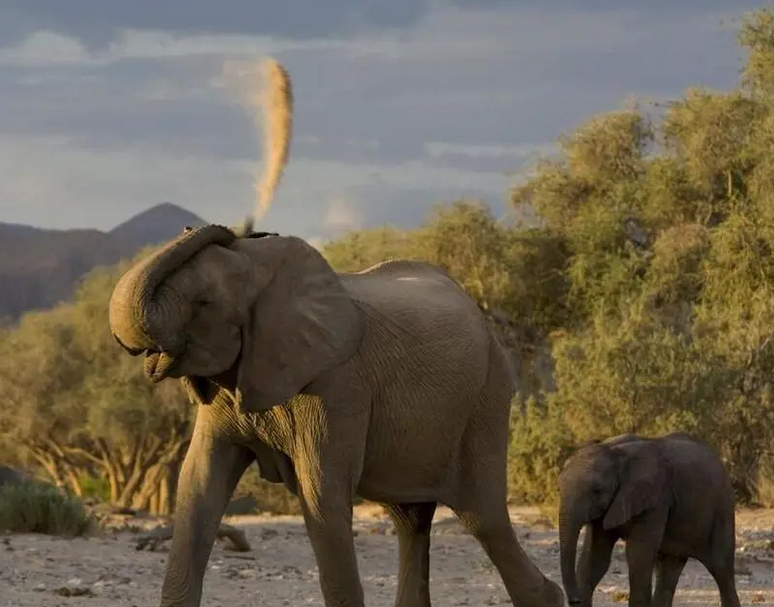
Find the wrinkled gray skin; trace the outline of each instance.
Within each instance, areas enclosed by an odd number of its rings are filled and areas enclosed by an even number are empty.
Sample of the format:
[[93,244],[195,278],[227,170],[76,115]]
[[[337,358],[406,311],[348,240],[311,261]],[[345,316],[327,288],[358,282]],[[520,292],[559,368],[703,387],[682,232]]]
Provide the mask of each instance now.
[[[625,539],[630,589],[629,607],[671,606],[678,579],[688,558],[695,558],[706,566],[719,587],[722,607],[739,607],[739,601],[734,581],[735,518],[732,486],[722,462],[710,446],[684,433],[672,433],[659,438],[643,439],[633,435],[624,435],[585,445],[568,459],[559,477],[560,509],[560,551],[562,577],[569,604],[591,607],[593,591],[608,569],[614,545],[618,539]],[[585,525],[586,531],[576,571],[576,549],[580,530]],[[654,568],[657,576],[655,591],[651,588]]]
[[150,379],[181,378],[198,410],[192,440],[181,471],[171,548],[162,591],[162,606],[199,606],[202,580],[224,506],[247,466],[257,460],[263,478],[284,484],[300,498],[308,534],[318,563],[320,583],[326,606],[364,606],[352,534],[352,505],[355,495],[388,505],[399,538],[398,607],[429,607],[429,549],[431,521],[438,502],[450,506],[479,541],[500,573],[515,606],[556,607],[564,604],[561,588],[546,578],[522,549],[512,529],[506,506],[506,453],[510,400],[514,390],[507,358],[475,303],[441,269],[423,262],[386,262],[359,274],[337,275],[314,248],[296,237],[239,238],[221,226],[208,226],[187,232],[156,255],[130,269],[115,288],[110,305],[110,327],[116,339],[131,355],[145,355],[145,373]]

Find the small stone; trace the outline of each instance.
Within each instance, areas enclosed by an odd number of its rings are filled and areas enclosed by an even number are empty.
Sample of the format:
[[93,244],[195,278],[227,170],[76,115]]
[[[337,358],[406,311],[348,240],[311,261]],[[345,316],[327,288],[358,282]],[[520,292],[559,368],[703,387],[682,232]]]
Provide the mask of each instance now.
[[746,564],[738,561],[735,565],[735,574],[743,576],[748,576],[752,575],[752,571],[750,569]]
[[95,596],[91,589],[87,587],[81,587],[75,586],[71,587],[66,586],[58,588],[54,592],[60,596],[71,597],[79,596],[82,597],[91,597]]

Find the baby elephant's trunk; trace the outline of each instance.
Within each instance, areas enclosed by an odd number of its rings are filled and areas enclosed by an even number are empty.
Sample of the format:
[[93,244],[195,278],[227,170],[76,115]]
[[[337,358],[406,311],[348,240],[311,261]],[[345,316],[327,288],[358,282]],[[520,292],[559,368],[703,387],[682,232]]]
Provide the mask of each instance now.
[[581,604],[581,598],[578,589],[576,575],[575,571],[576,567],[576,556],[577,544],[582,524],[570,513],[563,509],[560,513],[560,558],[562,579],[567,599],[569,605],[577,605]]

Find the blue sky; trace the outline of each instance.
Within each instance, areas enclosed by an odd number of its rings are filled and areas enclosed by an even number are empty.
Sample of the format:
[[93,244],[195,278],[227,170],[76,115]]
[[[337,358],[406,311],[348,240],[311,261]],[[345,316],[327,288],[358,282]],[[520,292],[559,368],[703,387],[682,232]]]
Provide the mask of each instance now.
[[651,0],[647,2],[590,0],[284,0],[272,4],[251,0],[133,0],[127,3],[98,0],[0,0],[0,221],[59,228],[88,227],[107,229],[157,202],[174,201],[209,220],[234,225],[253,209],[253,170],[263,151],[251,122],[219,83],[224,61],[277,57],[291,73],[295,95],[295,130],[290,163],[272,206],[259,227],[315,239],[334,236],[345,230],[384,224],[411,225],[423,220],[432,204],[464,196],[482,198],[501,214],[513,171],[549,149],[556,139],[594,113],[620,108],[628,96],[656,99],[677,97],[690,85],[727,88],[737,83],[744,57],[735,40],[740,15],[763,4],[746,0]]

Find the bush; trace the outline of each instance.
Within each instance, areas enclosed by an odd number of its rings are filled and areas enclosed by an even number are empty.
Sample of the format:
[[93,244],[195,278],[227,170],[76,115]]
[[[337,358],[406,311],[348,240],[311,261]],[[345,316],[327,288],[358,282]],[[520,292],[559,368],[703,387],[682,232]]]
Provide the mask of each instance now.
[[271,483],[261,478],[256,464],[249,467],[243,476],[233,495],[233,498],[249,495],[255,499],[261,511],[273,514],[288,515],[297,515],[301,513],[300,501],[286,489],[283,483]]
[[81,474],[78,478],[78,482],[81,487],[83,498],[94,498],[102,502],[110,502],[111,495],[110,490],[110,484],[108,478],[98,478],[90,474]]
[[8,484],[0,487],[0,530],[15,532],[40,533],[68,537],[80,536],[87,532],[90,526],[91,518],[78,498],[71,494],[63,492],[53,486],[35,481],[30,481],[17,484]]
[[516,401],[512,407],[510,439],[508,453],[508,485],[510,502],[521,505],[539,505],[544,514],[550,515],[554,510],[557,495],[556,491],[558,475],[564,461],[575,447],[572,436],[564,421],[562,413],[551,398],[546,403],[540,403],[533,397],[529,397],[522,411]]

